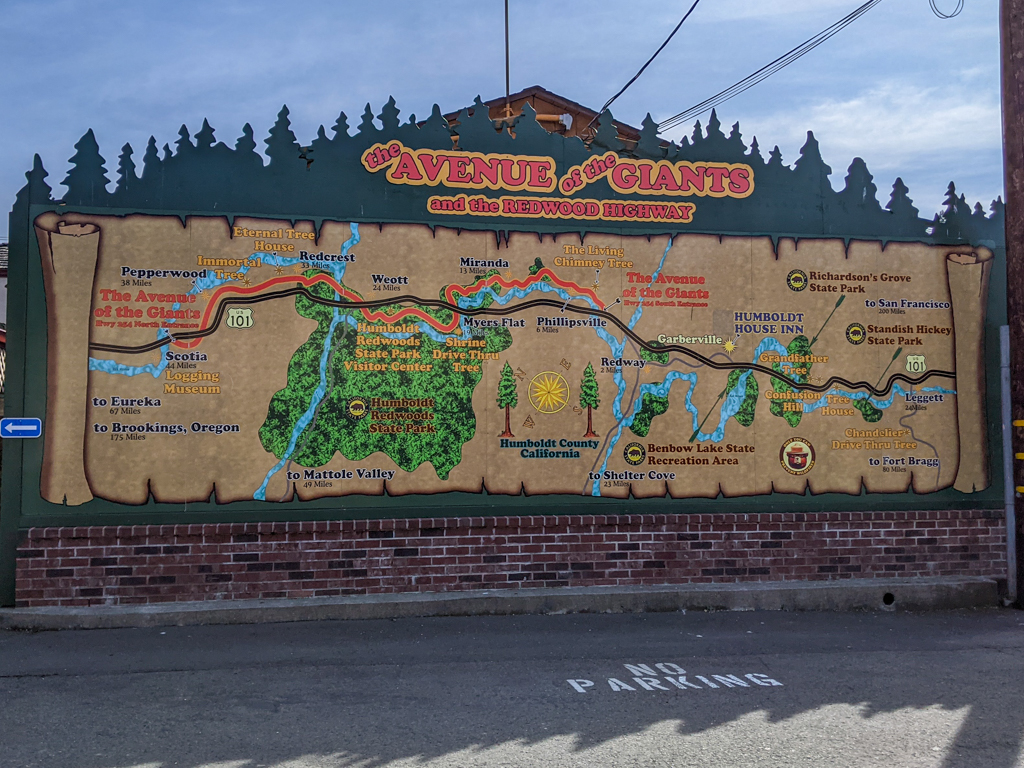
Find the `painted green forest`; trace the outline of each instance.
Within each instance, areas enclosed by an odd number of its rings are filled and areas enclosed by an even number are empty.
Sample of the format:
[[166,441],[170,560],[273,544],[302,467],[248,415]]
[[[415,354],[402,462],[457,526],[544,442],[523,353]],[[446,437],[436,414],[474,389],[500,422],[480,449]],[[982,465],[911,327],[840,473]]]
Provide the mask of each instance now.
[[[450,360],[433,360],[433,350],[446,347],[425,334],[416,334],[421,346],[395,347],[401,351],[416,350],[422,356],[398,362],[431,364],[430,371],[390,371],[391,359],[357,359],[355,323],[363,319],[360,311],[339,309],[340,321],[334,322],[334,308],[300,296],[295,299],[298,314],[319,324],[289,362],[288,385],[273,396],[259,436],[265,449],[282,459],[286,454],[296,425],[309,408],[321,380],[320,367],[326,339],[331,334],[326,370],[326,392],[314,416],[297,439],[291,460],[303,467],[323,467],[337,453],[356,462],[376,452],[385,453],[404,471],[411,471],[428,461],[443,480],[461,460],[462,446],[474,436],[478,424],[471,398],[484,373],[455,370]],[[353,398],[361,398],[369,405],[371,399],[434,399],[434,408],[419,407],[394,409],[398,418],[375,421],[371,410],[362,419],[349,415],[348,404]],[[487,342],[483,352],[502,352],[512,343],[508,329],[498,328],[481,329],[479,337]],[[388,371],[355,371],[353,362],[389,363]],[[393,433],[370,431],[371,424],[402,425],[403,432]],[[312,289],[318,297],[333,298],[333,290],[321,282]],[[452,317],[449,310],[428,311],[442,322]],[[432,412],[433,419],[402,418],[403,414]],[[382,334],[360,334],[369,340]],[[419,425],[427,426],[426,431],[412,431]],[[389,307],[384,310],[390,314],[399,307]]]

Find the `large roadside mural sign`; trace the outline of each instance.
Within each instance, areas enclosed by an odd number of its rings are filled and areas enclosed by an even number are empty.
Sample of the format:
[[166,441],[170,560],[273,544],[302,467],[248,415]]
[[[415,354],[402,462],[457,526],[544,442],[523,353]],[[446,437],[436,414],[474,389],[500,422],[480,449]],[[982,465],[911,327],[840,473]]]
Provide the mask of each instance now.
[[824,504],[907,507],[999,504],[994,479],[993,329],[1005,321],[1002,201],[972,209],[951,183],[944,211],[922,219],[899,178],[884,208],[866,164],[855,158],[838,193],[811,133],[793,168],[712,120],[680,145],[661,143],[649,118],[635,148],[622,145],[606,112],[592,144],[546,132],[529,111],[500,131],[479,100],[452,129],[440,114],[400,124],[393,101],[350,136],[344,115],[308,147],[298,144],[283,109],[267,140],[265,166],[247,125],[232,150],[205,124],[194,140],[183,126],[175,151],[150,141],[139,172],[125,144],[113,190],[91,131],[79,142],[63,200],[53,200],[39,158],[12,214],[11,366],[20,369],[8,389],[8,415],[43,418],[43,438],[19,443],[4,473],[5,505],[15,492],[24,518],[68,521],[80,516],[230,511],[245,515],[369,514],[439,500],[482,508],[550,503],[558,509],[656,511],[719,510],[727,499],[751,509],[815,509]]

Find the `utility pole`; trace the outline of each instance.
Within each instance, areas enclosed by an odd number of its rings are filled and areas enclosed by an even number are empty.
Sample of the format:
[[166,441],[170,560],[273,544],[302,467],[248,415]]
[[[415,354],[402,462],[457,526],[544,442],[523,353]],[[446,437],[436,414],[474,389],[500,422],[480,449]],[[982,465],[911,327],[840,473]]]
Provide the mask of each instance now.
[[[1001,0],[1002,104],[1006,204],[1007,304],[1011,353],[1010,362],[1012,419],[1015,424],[1024,420],[1024,0]],[[1017,514],[1017,585],[1024,585],[1021,556],[1022,544],[1021,515]],[[1024,427],[1013,427],[1014,454],[1024,453]],[[1024,486],[1024,461],[1014,461],[1014,487]]]
[[509,98],[510,94],[509,49],[509,7],[508,0],[504,1],[504,21],[505,43],[505,98],[504,117],[507,119],[512,118]]

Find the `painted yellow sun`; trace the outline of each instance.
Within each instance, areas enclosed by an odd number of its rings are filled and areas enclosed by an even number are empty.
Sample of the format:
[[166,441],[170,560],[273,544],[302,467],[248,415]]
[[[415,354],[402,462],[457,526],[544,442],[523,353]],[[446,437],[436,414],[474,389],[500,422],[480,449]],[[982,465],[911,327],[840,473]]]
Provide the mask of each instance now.
[[725,350],[730,353],[736,350],[737,346],[733,340],[727,340],[723,345]]
[[529,391],[529,398],[534,407],[541,413],[549,414],[558,412],[564,408],[568,402],[569,390],[566,380],[558,373],[547,371],[536,375],[530,382]]

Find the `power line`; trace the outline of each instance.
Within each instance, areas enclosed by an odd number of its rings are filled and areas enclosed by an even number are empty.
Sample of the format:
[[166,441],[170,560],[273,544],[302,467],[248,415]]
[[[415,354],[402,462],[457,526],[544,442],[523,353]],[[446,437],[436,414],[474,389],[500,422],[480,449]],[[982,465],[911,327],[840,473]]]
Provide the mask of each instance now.
[[953,11],[947,14],[939,10],[936,3],[936,0],[929,0],[931,8],[936,16],[942,19],[948,19],[956,17],[962,12],[964,5],[964,0],[958,0],[957,4]]
[[694,0],[692,5],[666,39],[648,60],[630,80],[598,110],[598,114],[587,124],[588,129],[610,105],[620,96],[637,80],[660,53],[668,44],[697,6],[700,0]]
[[766,79],[811,51],[854,22],[881,2],[881,0],[869,0],[857,9],[819,33],[735,84],[704,101],[660,123],[658,127],[659,133],[669,130],[731,99]]

